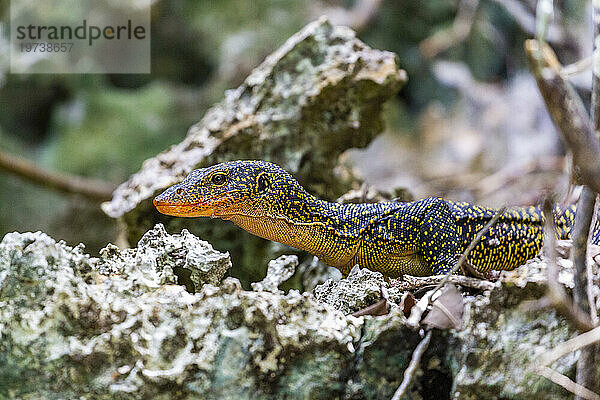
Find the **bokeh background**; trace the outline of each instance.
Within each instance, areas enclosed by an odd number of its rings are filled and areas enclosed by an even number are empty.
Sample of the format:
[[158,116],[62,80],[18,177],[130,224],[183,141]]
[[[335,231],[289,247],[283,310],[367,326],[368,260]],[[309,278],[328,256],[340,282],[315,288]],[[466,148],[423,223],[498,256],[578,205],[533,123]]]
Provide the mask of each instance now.
[[[399,187],[415,198],[434,195],[495,206],[535,203],[550,189],[566,193],[565,154],[524,61],[523,41],[535,32],[535,0],[332,0],[312,1],[290,0],[155,0],[152,6],[152,73],[148,75],[12,75],[8,73],[8,0],[0,3],[0,151],[32,160],[42,169],[101,179],[117,185],[138,170],[143,160],[184,139],[187,129],[201,118],[207,109],[222,98],[224,90],[237,87],[254,67],[304,25],[324,14],[335,24],[350,25],[367,45],[395,52],[410,81],[386,108],[386,131],[366,149],[348,151],[345,158],[371,186],[390,191]],[[91,255],[118,237],[118,223],[102,213],[98,204],[78,196],[59,194],[0,171],[0,238],[7,232],[40,230],[74,245],[82,241]],[[586,58],[592,52],[590,1],[559,1],[548,37],[564,65]],[[570,77],[586,102],[590,95],[591,73],[585,70]]]

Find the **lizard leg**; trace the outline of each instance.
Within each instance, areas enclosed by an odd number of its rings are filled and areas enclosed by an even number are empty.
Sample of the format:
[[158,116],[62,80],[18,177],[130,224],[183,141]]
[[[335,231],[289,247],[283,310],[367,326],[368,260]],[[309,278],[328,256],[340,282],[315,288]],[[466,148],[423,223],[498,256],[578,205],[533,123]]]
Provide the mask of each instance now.
[[447,202],[441,199],[432,199],[431,204],[427,209],[422,219],[420,227],[421,245],[421,252],[426,263],[431,266],[432,275],[446,274],[453,268],[461,252],[459,230],[454,216]]

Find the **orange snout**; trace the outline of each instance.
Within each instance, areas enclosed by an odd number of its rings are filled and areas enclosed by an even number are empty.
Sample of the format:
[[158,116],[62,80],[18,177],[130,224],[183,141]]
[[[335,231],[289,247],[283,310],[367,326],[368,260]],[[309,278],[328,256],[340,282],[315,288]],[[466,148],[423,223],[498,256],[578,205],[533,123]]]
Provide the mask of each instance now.
[[235,206],[229,198],[228,196],[222,196],[205,200],[200,202],[191,203],[177,202],[170,199],[166,199],[159,195],[153,200],[153,204],[159,212],[166,215],[182,217],[217,217],[226,218],[227,215],[231,214]]
[[167,200],[162,200],[155,198],[153,202],[154,205],[159,212],[166,215],[181,217],[188,217],[215,216],[214,207],[203,205],[198,203],[192,204],[173,203]]

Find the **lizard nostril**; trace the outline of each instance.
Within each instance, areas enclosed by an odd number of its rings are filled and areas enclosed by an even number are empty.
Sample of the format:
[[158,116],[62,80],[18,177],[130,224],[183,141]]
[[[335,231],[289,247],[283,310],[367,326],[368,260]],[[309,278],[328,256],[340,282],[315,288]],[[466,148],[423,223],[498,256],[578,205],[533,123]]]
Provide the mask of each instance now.
[[183,189],[182,188],[178,188],[177,190],[176,188],[176,193],[177,195],[181,195],[183,193]]

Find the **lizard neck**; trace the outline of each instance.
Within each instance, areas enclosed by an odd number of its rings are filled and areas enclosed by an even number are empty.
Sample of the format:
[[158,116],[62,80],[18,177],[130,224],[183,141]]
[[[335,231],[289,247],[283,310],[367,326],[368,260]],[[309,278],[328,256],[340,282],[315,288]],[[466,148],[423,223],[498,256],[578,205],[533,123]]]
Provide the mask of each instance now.
[[254,206],[226,218],[250,233],[269,240],[280,242],[305,251],[315,255],[328,264],[337,267],[342,267],[347,265],[356,252],[359,240],[358,235],[344,229],[353,223],[346,217],[351,214],[347,209],[357,205],[345,205],[323,201],[307,193],[301,197],[291,197],[286,200],[273,203],[268,207],[259,201]]

